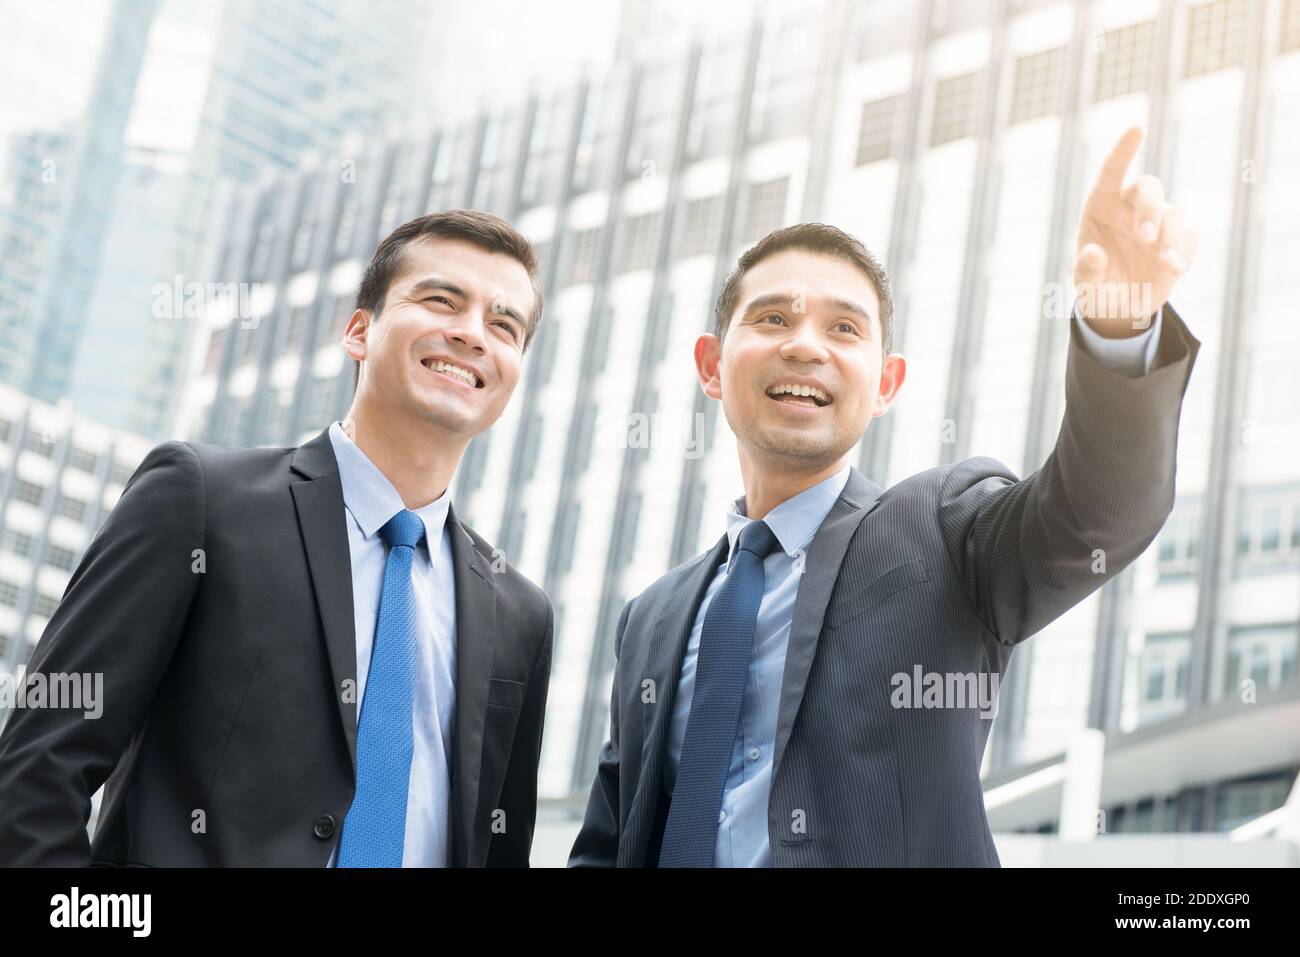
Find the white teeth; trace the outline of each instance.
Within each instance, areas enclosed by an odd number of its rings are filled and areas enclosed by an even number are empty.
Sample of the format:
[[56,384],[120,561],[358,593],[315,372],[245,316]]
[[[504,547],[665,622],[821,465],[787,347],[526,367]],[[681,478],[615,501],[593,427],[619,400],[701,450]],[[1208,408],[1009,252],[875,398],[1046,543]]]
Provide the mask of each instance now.
[[426,366],[432,370],[448,373],[458,377],[474,388],[477,384],[477,379],[475,375],[467,370],[441,360],[432,360]]
[[787,394],[804,397],[812,397],[823,402],[829,401],[829,396],[822,390],[814,386],[790,384],[780,384],[768,390],[769,395],[776,395]]

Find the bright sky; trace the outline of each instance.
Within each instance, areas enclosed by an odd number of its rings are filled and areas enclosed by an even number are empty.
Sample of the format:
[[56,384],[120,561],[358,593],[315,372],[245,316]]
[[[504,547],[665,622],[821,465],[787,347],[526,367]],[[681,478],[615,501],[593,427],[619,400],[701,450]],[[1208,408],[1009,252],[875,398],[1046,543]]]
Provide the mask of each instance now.
[[0,45],[0,136],[17,130],[54,129],[80,117],[100,46],[110,0],[65,0],[38,4],[25,0],[0,0],[0,22],[5,28]]

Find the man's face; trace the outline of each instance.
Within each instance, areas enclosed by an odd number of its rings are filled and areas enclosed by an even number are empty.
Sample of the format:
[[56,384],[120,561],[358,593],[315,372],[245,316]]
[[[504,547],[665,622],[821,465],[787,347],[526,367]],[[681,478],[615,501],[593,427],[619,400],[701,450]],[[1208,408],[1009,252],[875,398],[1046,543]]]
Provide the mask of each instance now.
[[905,375],[905,361],[900,354],[883,355],[878,295],[870,278],[856,265],[836,257],[799,250],[785,250],[761,260],[742,278],[736,307],[721,343],[712,335],[702,336],[696,346],[697,368],[706,394],[722,400],[724,413],[741,446],[741,454],[769,465],[787,465],[798,468],[829,467],[844,457],[863,435],[872,417],[885,414]]
[[465,241],[442,238],[417,241],[405,247],[402,266],[390,283],[380,315],[372,318],[364,311],[355,312],[343,340],[350,357],[363,361],[357,396],[399,416],[413,416],[436,425],[452,435],[471,437],[486,430],[499,418],[519,380],[527,318],[534,307],[534,290],[524,265],[506,254],[490,252]]

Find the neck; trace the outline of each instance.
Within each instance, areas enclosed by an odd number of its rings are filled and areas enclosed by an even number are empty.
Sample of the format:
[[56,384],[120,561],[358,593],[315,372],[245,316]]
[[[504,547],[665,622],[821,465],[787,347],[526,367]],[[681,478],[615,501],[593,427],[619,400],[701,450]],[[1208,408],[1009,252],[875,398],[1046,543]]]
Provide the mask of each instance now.
[[379,413],[355,401],[342,423],[343,430],[397,490],[406,508],[414,510],[436,501],[446,492],[468,442],[449,436],[430,424],[416,429],[396,415]]
[[839,472],[846,465],[847,455],[829,464],[810,464],[786,461],[769,463],[754,460],[742,450],[740,456],[741,473],[745,490],[746,516],[751,519],[760,520],[782,503]]

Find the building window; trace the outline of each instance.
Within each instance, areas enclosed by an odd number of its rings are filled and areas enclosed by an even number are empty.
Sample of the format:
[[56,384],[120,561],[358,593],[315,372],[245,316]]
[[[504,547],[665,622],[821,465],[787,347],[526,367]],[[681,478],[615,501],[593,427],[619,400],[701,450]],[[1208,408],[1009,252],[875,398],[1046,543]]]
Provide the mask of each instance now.
[[30,535],[11,529],[5,531],[4,541],[7,548],[15,554],[25,558],[31,556],[33,547],[33,540]]
[[332,300],[330,308],[321,310],[318,319],[320,326],[318,332],[317,347],[332,343],[340,343],[348,322],[354,310],[354,298],[350,296],[337,296]]
[[311,243],[314,232],[314,223],[307,222],[299,224],[295,233],[292,254],[292,265],[295,270],[301,270],[306,268],[308,264],[311,250]]
[[307,325],[311,310],[311,304],[302,306],[292,307],[284,321],[285,325],[284,338],[281,348],[283,353],[292,354],[300,350],[305,339]]
[[339,215],[334,237],[333,252],[336,259],[347,258],[351,250],[358,220],[358,207],[356,201],[349,197],[344,199]]
[[266,321],[266,317],[255,317],[250,325],[241,328],[241,333],[236,335],[234,361],[237,366],[257,354],[261,339],[261,330]]
[[33,613],[39,617],[48,618],[52,617],[60,602],[60,599],[43,593],[38,593],[33,604]]
[[0,605],[11,607],[17,607],[22,591],[18,584],[8,580],[0,579]]
[[1166,717],[1183,709],[1187,699],[1190,662],[1190,633],[1184,631],[1148,634],[1138,665],[1138,678],[1140,724]]
[[74,497],[63,494],[59,494],[56,509],[56,513],[77,522],[84,521],[86,503]]
[[95,473],[98,463],[98,456],[94,453],[74,446],[69,453],[69,466],[92,475]]
[[46,563],[53,567],[63,571],[71,571],[76,565],[76,553],[69,549],[58,546],[50,545],[47,550]]
[[258,229],[250,265],[250,274],[255,280],[265,278],[269,273],[272,253],[275,237],[275,228],[272,223],[264,222]]
[[784,224],[788,185],[788,177],[766,182],[750,184],[746,206],[745,225],[741,240],[747,244],[757,241]]
[[978,116],[981,98],[981,86],[984,81],[984,71],[971,73],[939,80],[937,85],[931,135],[931,146],[936,146],[974,135],[978,128]]
[[539,284],[544,283],[547,279],[553,245],[551,239],[535,240],[530,239],[536,263],[536,270]]
[[13,494],[16,500],[35,506],[40,506],[46,489],[38,484],[21,479],[16,479]]
[[257,442],[264,445],[285,444],[291,441],[291,437],[287,436],[293,408],[294,390],[290,387],[283,389],[273,389],[268,391],[261,411],[262,415],[257,424]]
[[688,202],[685,206],[682,243],[680,253],[682,257],[716,253],[721,231],[723,200],[722,196],[712,196]]
[[1238,514],[1236,552],[1239,572],[1255,569],[1274,570],[1280,565],[1288,566],[1300,564],[1300,488],[1292,487],[1248,488],[1242,490]]
[[129,465],[123,462],[115,462],[110,471],[110,482],[117,485],[125,486],[134,472],[135,466]]
[[1195,573],[1198,559],[1200,511],[1199,500],[1189,498],[1176,503],[1175,508],[1159,534],[1157,545],[1157,570],[1160,581],[1187,579]]
[[894,157],[900,137],[903,100],[901,94],[863,104],[857,147],[855,165],[860,166]]
[[335,387],[337,380],[331,377],[325,378],[312,378],[307,385],[306,406],[303,413],[302,429],[307,430],[319,431],[330,424],[330,416]]
[[652,268],[655,261],[656,248],[662,216],[660,210],[629,219],[622,234],[620,248],[618,272],[625,272]]
[[1277,688],[1296,675],[1296,653],[1300,627],[1294,622],[1274,625],[1239,627],[1231,629],[1228,645],[1228,661],[1225,673],[1225,694],[1230,697],[1239,695],[1246,680],[1252,681],[1256,690]]
[[1101,34],[1094,99],[1100,101],[1144,90],[1148,84],[1152,51],[1153,21],[1145,21]]
[[1214,0],[1188,9],[1186,45],[1185,76],[1191,77],[1242,64],[1244,59],[1246,21],[1248,10],[1245,0]]
[[47,458],[52,457],[54,442],[53,438],[48,439],[41,430],[33,428],[27,434],[25,445],[27,450]]
[[1283,806],[1291,787],[1290,775],[1283,775],[1222,785],[1216,791],[1214,813],[1214,830],[1221,833],[1234,829]]
[[577,231],[573,235],[570,257],[568,285],[592,282],[595,277],[603,227]]
[[389,192],[381,208],[379,220],[379,237],[386,237],[398,224],[398,217],[401,207],[402,197],[400,188],[392,188]]
[[1019,58],[1016,63],[1011,106],[1010,124],[1017,124],[1059,112],[1066,51],[1064,47],[1054,49]]

